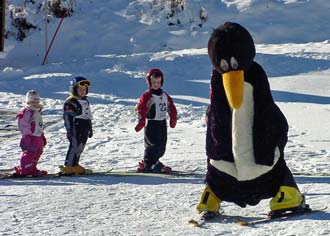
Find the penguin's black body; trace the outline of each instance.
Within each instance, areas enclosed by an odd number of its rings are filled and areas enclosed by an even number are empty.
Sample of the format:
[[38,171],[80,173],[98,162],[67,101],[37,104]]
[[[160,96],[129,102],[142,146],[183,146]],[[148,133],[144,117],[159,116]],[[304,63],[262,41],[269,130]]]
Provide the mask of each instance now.
[[[208,112],[206,147],[208,159],[208,170],[206,181],[214,193],[223,201],[233,202],[240,206],[255,205],[262,199],[269,198],[275,196],[279,188],[287,179],[291,177],[291,173],[287,167],[284,158],[284,150],[287,140],[288,125],[285,117],[273,100],[267,76],[262,67],[254,61],[255,53],[254,43],[248,31],[238,24],[227,22],[214,31],[209,41],[208,49],[210,58],[214,67],[211,80],[211,102]],[[240,88],[237,93],[236,88]]]

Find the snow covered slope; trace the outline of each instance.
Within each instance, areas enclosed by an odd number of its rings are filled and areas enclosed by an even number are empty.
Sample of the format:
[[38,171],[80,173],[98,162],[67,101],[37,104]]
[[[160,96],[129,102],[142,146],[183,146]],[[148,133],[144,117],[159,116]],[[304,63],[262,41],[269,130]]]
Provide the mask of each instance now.
[[[330,174],[330,95],[330,37],[329,19],[330,2],[325,0],[283,0],[251,1],[237,0],[185,1],[185,10],[168,19],[169,7],[160,1],[132,0],[77,0],[74,15],[65,19],[53,46],[47,65],[41,65],[45,50],[45,31],[41,13],[29,15],[39,26],[41,30],[30,31],[28,37],[21,43],[11,38],[6,41],[5,52],[0,52],[0,169],[9,168],[19,164],[19,135],[14,116],[21,107],[27,90],[35,89],[40,92],[45,111],[47,146],[40,161],[39,167],[50,172],[58,172],[58,166],[63,164],[68,145],[62,119],[62,104],[68,93],[69,81],[76,75],[83,75],[91,80],[90,98],[94,115],[94,137],[89,140],[80,164],[95,170],[122,169],[135,169],[143,154],[143,134],[133,131],[137,121],[134,108],[138,98],[146,88],[144,77],[147,70],[152,67],[160,67],[165,73],[164,89],[173,97],[179,111],[179,120],[176,128],[168,130],[167,152],[161,161],[178,170],[188,170],[199,166],[201,175],[206,172],[205,136],[206,128],[204,121],[205,111],[209,101],[209,83],[211,68],[206,49],[207,41],[212,29],[226,21],[236,21],[248,28],[256,41],[257,55],[256,60],[263,66],[269,77],[274,98],[288,119],[290,127],[288,144],[285,151],[287,163],[293,172],[323,174]],[[192,228],[186,224],[194,212],[204,186],[202,176],[180,179],[169,179],[154,177],[86,177],[37,180],[0,180],[0,235],[142,235],[249,235],[253,236],[276,235],[330,235],[330,211],[313,215],[297,217],[285,222],[275,222],[251,228],[240,227],[229,220],[211,223],[200,229]],[[297,176],[296,181],[312,207],[329,205],[330,177],[309,177]],[[222,205],[225,215],[257,218],[269,210],[267,199],[256,206],[242,209],[228,202]],[[48,28],[49,39],[60,21],[52,18]],[[207,21],[202,23],[198,17],[201,6],[207,14]],[[14,4],[21,2],[12,0],[7,2]],[[158,3],[152,7],[151,2]]]

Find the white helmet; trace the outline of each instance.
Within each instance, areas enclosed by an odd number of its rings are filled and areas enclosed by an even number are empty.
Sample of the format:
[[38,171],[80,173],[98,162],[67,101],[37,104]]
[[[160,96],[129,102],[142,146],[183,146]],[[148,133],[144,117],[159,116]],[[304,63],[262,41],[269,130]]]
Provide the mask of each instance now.
[[38,102],[40,101],[40,97],[37,91],[33,90],[29,90],[26,94],[26,103],[28,104],[30,102],[34,101]]

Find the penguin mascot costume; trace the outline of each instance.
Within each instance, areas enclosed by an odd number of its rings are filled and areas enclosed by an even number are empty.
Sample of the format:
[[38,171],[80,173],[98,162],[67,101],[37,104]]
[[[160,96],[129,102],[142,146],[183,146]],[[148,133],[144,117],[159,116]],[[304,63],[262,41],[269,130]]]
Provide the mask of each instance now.
[[258,204],[262,199],[272,198],[270,202],[271,213],[299,210],[307,206],[284,159],[284,150],[287,140],[288,125],[285,117],[274,102],[267,77],[262,67],[254,61],[255,53],[255,47],[252,37],[246,29],[237,23],[227,22],[213,31],[208,43],[208,53],[213,66],[211,81],[211,101],[207,114],[207,126],[206,149],[208,160],[208,170],[206,178],[206,187],[197,208],[199,213],[206,213],[210,216],[217,214],[222,201],[232,202],[241,207]]

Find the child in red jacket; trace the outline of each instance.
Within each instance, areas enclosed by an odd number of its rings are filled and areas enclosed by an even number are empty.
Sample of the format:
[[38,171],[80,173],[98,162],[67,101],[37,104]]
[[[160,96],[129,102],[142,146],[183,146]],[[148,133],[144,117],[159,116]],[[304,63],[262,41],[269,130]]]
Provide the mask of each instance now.
[[[164,77],[162,71],[159,69],[150,69],[146,77],[146,81],[149,88],[141,97],[137,106],[137,110],[139,121],[135,129],[137,133],[144,128],[144,134],[145,146],[144,159],[139,163],[138,172],[160,172],[167,173],[171,172],[171,168],[163,164],[158,160],[165,154],[167,139],[167,128],[166,115],[169,114],[170,118],[170,128],[175,128],[177,121],[177,111],[172,99],[166,92],[161,89],[164,82]],[[146,120],[148,121],[146,126]]]

